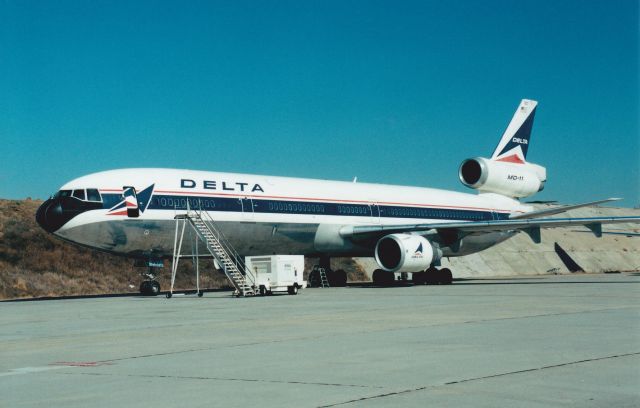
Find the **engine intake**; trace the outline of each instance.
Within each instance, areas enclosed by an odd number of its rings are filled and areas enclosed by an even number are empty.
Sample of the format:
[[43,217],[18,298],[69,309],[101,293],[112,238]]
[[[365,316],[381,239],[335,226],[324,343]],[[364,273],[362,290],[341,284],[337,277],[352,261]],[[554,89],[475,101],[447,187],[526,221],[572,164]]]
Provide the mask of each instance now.
[[528,197],[543,189],[546,181],[546,168],[532,163],[513,163],[496,161],[484,158],[472,158],[464,161],[459,168],[459,177],[462,183],[468,187],[479,190],[480,192],[495,193],[515,198]]
[[403,234],[391,234],[380,239],[377,244],[375,250],[375,258],[379,266],[384,270],[388,272],[416,272],[425,270],[435,261],[441,257],[441,252],[437,249],[435,250],[431,243],[425,238],[419,235]]

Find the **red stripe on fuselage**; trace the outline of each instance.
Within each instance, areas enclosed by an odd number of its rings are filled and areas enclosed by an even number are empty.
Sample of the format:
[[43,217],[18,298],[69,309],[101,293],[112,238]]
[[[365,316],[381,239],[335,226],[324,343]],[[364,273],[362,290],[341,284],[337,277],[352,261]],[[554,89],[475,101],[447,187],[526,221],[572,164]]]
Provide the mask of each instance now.
[[[317,198],[303,197],[279,196],[263,195],[252,195],[229,193],[215,193],[188,191],[161,190],[155,190],[154,193],[168,194],[172,194],[180,196],[189,195],[214,196],[220,196],[244,198],[259,199],[276,199],[295,200],[342,203],[367,204],[388,205],[395,205],[421,207],[439,209],[437,208],[450,209],[475,210],[489,211],[505,213],[511,213],[511,210],[503,210],[488,208],[460,206],[437,205],[431,204],[407,203],[395,202],[373,201],[351,200]],[[117,189],[100,189],[101,192],[120,192],[123,190]],[[522,213],[522,211],[515,211]]]

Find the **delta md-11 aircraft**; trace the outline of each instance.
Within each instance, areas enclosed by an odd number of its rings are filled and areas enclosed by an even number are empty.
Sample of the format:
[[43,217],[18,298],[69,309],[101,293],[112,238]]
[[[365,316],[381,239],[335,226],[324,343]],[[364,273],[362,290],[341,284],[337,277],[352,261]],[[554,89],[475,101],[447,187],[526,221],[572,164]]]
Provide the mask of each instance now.
[[[373,273],[374,284],[388,282],[396,273],[411,272],[415,283],[452,283],[452,272],[446,268],[439,268],[442,257],[457,257],[481,251],[502,242],[520,232],[526,232],[536,244],[540,242],[540,229],[581,225],[602,236],[602,224],[640,222],[639,217],[546,218],[570,209],[615,200],[610,199],[537,211],[518,200],[543,190],[546,180],[546,168],[526,161],[537,102],[523,99],[490,158],[471,158],[463,161],[459,169],[460,182],[478,192],[473,194],[426,188],[187,170],[142,168],[105,171],[81,177],[67,183],[38,209],[36,219],[43,229],[65,240],[84,246],[148,262],[172,257],[175,245],[176,217],[194,208],[204,211],[240,255],[294,254],[320,258],[322,266],[329,267],[329,257],[374,257],[380,268]],[[191,249],[186,245],[182,251],[189,254]],[[345,282],[345,276],[333,280]],[[143,291],[152,285],[140,285]],[[154,282],[154,290],[159,292],[159,286]]]

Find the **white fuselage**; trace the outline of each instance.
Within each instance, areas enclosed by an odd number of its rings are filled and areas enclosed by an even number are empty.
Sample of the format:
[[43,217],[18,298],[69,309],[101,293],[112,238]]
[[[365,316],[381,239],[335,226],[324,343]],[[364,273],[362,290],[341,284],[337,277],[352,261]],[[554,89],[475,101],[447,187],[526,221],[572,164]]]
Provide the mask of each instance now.
[[[87,175],[65,184],[60,190],[74,192],[83,189],[98,189],[103,206],[76,214],[53,233],[81,245],[128,256],[169,256],[172,252],[176,225],[175,216],[185,212],[187,205],[207,211],[241,255],[292,254],[314,255],[322,253],[347,256],[372,256],[374,248],[369,245],[330,246],[317,237],[319,226],[379,225],[391,225],[503,219],[512,213],[527,212],[531,209],[510,198],[495,194],[469,194],[426,188],[241,174],[169,169],[121,169]],[[511,232],[468,237],[463,247],[445,256],[458,256],[484,249],[511,236]],[[122,195],[125,185],[136,188],[140,207],[139,218],[127,217]],[[183,252],[189,253],[191,248],[186,246]]]

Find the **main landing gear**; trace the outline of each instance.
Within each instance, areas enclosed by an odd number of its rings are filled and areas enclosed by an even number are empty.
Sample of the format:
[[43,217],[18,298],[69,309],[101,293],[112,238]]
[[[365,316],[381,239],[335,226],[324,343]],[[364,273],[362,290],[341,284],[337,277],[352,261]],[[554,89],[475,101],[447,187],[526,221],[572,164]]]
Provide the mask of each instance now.
[[438,269],[434,267],[429,267],[426,271],[413,273],[413,281],[414,285],[448,285],[452,284],[452,273],[450,269],[446,268]]
[[[412,273],[412,280],[414,285],[450,285],[452,282],[452,273],[450,269],[446,268],[438,269],[434,267],[431,267],[425,271]],[[385,271],[381,269],[376,269],[372,275],[373,284],[377,286],[391,286],[399,282],[406,282],[402,279],[396,280],[396,274]]]
[[309,287],[322,287],[322,279],[320,275],[319,268],[323,268],[324,268],[326,280],[329,287],[345,287],[347,283],[347,274],[343,269],[333,270],[331,268],[330,257],[326,256],[321,256],[319,259],[319,267],[312,270],[308,276]]

